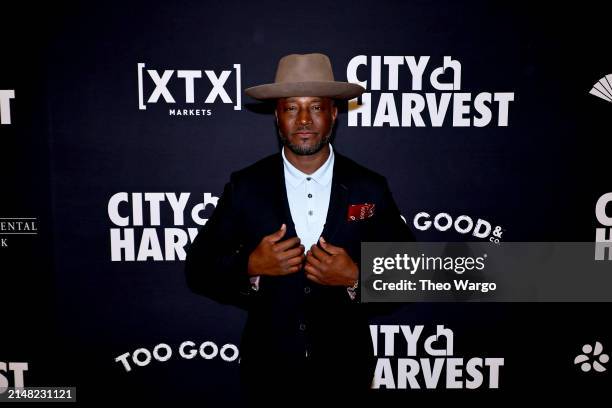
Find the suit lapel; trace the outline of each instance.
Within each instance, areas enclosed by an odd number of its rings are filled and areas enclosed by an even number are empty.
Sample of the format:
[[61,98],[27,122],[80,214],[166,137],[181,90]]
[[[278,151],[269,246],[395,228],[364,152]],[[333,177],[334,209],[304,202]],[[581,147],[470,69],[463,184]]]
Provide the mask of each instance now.
[[[294,222],[291,213],[287,194],[284,171],[284,164],[281,153],[278,153],[275,162],[275,168],[273,172],[276,178],[274,182],[276,191],[273,197],[277,197],[276,203],[279,216],[280,214],[281,222],[287,224],[287,230],[284,239],[297,236]],[[275,228],[279,229],[280,225]]]
[[345,175],[344,157],[334,151],[335,156],[330,201],[325,224],[321,235],[329,242],[333,244],[334,237],[338,229],[345,220],[348,203],[349,192],[346,174]]

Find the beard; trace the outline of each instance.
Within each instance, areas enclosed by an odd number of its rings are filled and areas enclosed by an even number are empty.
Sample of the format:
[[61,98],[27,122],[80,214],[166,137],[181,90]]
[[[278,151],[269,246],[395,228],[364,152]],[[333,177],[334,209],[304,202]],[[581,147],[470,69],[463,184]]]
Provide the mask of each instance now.
[[316,144],[309,147],[291,143],[279,130],[279,135],[280,139],[284,146],[285,146],[295,154],[301,156],[312,155],[322,150],[325,145],[329,142],[331,136],[331,132],[327,135],[320,139]]

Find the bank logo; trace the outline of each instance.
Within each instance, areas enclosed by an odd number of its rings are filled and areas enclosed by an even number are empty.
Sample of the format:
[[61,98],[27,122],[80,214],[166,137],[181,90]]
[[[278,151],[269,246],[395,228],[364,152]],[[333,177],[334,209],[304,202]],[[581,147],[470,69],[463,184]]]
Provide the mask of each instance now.
[[602,353],[603,347],[600,342],[596,342],[594,347],[589,344],[584,344],[581,351],[585,354],[580,354],[574,358],[574,364],[576,365],[580,364],[580,369],[584,372],[588,372],[592,369],[598,372],[603,372],[608,369],[604,366],[609,360],[609,356]]
[[608,74],[602,78],[596,83],[595,83],[593,87],[589,92],[590,94],[607,101],[612,103],[612,74]]
[[[168,104],[168,116],[213,116],[212,107],[221,104],[233,104],[233,110],[241,110],[241,64],[233,64],[233,69],[217,71],[211,69],[205,70],[165,70],[145,69],[146,63],[137,63],[139,101],[138,106],[140,110],[146,110],[149,104]],[[233,81],[229,80],[233,74]],[[234,94],[234,100],[230,95]]]
[[0,90],[0,125],[11,125],[11,99],[15,99],[15,90]]
[[38,219],[30,217],[26,218],[13,217],[5,218],[0,218],[0,248],[5,248],[9,246],[9,238],[15,235],[38,235]]
[[348,126],[361,127],[441,127],[445,125],[453,127],[483,127],[488,126],[507,127],[509,123],[509,114],[510,104],[515,98],[514,92],[482,92],[463,89],[462,84],[462,64],[451,56],[444,56],[441,61],[429,56],[379,56],[357,55],[349,61],[346,72],[348,81],[362,86],[367,90],[360,97],[349,101]]

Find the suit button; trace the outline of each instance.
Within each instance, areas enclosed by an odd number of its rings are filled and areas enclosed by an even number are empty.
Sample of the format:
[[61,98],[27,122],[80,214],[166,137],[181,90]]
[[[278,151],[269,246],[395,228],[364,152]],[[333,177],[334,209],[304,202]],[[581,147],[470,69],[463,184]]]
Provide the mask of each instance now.
[[305,331],[306,329],[306,325],[302,323],[299,326],[300,331]]
[[309,288],[308,286],[304,288],[304,292],[305,294],[309,294],[311,290],[310,287]]

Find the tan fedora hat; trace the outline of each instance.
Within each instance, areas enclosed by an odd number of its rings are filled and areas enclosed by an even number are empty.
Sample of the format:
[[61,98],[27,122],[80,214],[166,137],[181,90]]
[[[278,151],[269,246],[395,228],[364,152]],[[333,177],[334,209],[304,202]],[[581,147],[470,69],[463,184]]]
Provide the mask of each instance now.
[[245,93],[252,98],[263,100],[295,96],[312,96],[329,97],[337,99],[351,99],[360,95],[366,90],[361,85],[345,82],[335,81],[330,60],[326,55],[318,53],[310,54],[293,54],[282,57],[279,61],[274,82],[245,89]]

